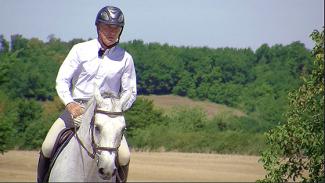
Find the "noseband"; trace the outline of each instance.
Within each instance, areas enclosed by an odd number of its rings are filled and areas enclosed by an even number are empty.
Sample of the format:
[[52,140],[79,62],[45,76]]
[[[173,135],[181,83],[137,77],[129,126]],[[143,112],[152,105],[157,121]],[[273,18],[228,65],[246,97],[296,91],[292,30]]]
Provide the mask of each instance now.
[[94,114],[91,120],[90,126],[91,136],[91,142],[92,152],[89,151],[83,143],[77,134],[76,126],[75,129],[75,134],[78,142],[86,151],[89,156],[93,159],[95,159],[96,155],[97,154],[101,154],[101,151],[116,152],[117,152],[120,145],[120,142],[119,145],[116,147],[102,147],[97,145],[99,144],[96,143],[94,138],[95,114],[98,113],[104,114],[110,116],[123,116],[123,112],[110,112],[96,109]]

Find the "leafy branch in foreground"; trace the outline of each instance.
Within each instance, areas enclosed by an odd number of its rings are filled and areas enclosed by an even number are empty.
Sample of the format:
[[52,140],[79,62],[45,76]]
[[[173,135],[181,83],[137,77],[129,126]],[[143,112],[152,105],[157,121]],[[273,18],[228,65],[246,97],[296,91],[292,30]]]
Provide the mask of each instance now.
[[262,152],[262,156],[260,160],[264,165],[264,169],[268,172],[264,179],[258,181],[263,182],[286,182],[291,181],[314,182],[324,182],[324,109],[324,27],[322,32],[315,30],[310,36],[315,42],[315,46],[312,51],[314,58],[314,67],[312,73],[303,78],[303,83],[297,91],[289,94],[289,109],[286,115],[287,121],[284,125],[276,127],[266,134],[268,148]]

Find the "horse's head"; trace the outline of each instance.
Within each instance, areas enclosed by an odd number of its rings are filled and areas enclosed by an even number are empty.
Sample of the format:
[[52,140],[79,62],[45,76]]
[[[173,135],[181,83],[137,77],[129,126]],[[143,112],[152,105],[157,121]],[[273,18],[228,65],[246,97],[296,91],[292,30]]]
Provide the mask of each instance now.
[[94,116],[93,127],[93,145],[96,152],[96,157],[98,169],[98,172],[101,178],[105,179],[109,179],[115,175],[117,168],[115,162],[119,160],[117,160],[117,151],[120,145],[123,134],[123,132],[126,127],[125,121],[122,109],[125,104],[131,96],[131,92],[126,92],[119,97],[112,96],[108,98],[103,98],[97,89],[94,96],[97,104]]

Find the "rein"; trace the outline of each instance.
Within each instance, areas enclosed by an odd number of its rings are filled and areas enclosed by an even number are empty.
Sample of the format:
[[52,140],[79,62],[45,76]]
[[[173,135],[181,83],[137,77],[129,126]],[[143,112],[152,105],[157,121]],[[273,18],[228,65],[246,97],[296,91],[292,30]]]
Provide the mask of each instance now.
[[110,112],[102,110],[97,109],[96,108],[95,113],[99,113],[109,115],[109,116],[112,115],[120,116],[124,115],[124,112]]
[[98,113],[105,114],[111,116],[111,115],[116,116],[121,116],[125,113],[121,112],[110,112],[96,109],[94,114],[91,120],[90,126],[89,130],[91,131],[91,143],[92,151],[91,153],[83,143],[79,137],[77,133],[77,131],[76,126],[74,129],[75,135],[78,142],[87,153],[90,158],[95,159],[97,153],[100,154],[102,150],[103,151],[113,152],[117,152],[120,145],[120,144],[116,147],[102,147],[97,145],[94,138],[94,132],[95,114]]

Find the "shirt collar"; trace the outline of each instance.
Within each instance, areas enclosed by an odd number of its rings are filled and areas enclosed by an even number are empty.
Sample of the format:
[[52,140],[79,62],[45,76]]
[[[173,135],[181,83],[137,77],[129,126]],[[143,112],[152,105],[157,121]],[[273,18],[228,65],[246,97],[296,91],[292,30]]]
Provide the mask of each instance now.
[[98,48],[98,50],[101,49],[101,45],[97,37],[96,42],[96,44]]
[[97,37],[96,41],[97,45],[98,49],[97,47],[98,53],[98,57],[102,57],[106,55],[111,51],[113,51],[116,47],[118,45],[116,45],[109,49],[104,50],[106,51],[101,51],[102,49],[101,45]]

